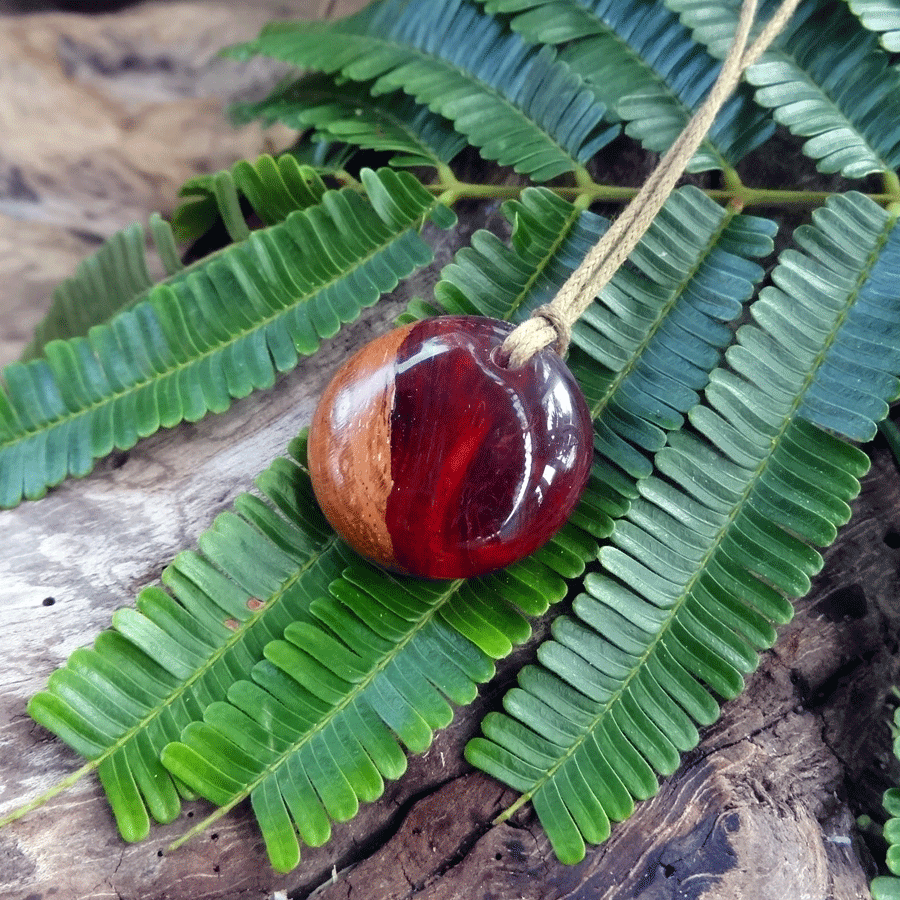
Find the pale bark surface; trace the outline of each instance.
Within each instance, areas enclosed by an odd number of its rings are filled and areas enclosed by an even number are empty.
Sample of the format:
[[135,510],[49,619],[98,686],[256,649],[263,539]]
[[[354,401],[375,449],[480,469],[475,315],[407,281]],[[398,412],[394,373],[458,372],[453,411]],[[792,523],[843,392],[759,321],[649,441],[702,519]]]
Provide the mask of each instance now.
[[[464,765],[461,750],[486,710],[497,706],[518,665],[533,655],[533,642],[499,665],[499,675],[421,757],[411,759],[408,773],[321,848],[305,850],[302,865],[288,876],[272,873],[248,808],[242,806],[176,853],[160,856],[159,852],[208,807],[187,803],[182,819],[135,846],[120,841],[96,779],[87,777],[41,810],[0,831],[0,896],[13,900],[163,900],[261,898],[283,890],[296,897],[455,900],[534,900],[703,898],[707,900],[847,900],[869,896],[853,811],[872,806],[886,785],[889,741],[885,695],[896,680],[900,528],[898,477],[885,452],[879,450],[850,525],[827,555],[826,568],[739,700],[729,704],[676,774],[579,867],[560,866],[528,809],[501,826],[490,823],[515,795]],[[274,15],[341,12],[361,3],[198,2],[149,3],[105,18],[50,14],[0,19],[0,304],[0,363],[13,360],[46,308],[52,288],[104,236],[155,209],[170,212],[183,179],[282,144],[277,133],[233,132],[221,116],[221,100],[257,93],[272,73],[262,66],[241,67],[214,58],[219,46],[251,36]],[[227,414],[166,431],[100,463],[94,473],[0,517],[0,817],[80,766],[73,753],[28,718],[24,705],[73,649],[90,644],[118,606],[130,603],[178,551],[189,546],[309,420],[316,399],[336,365],[356,346],[385,327],[406,295],[429,293],[435,266],[392,304],[381,305],[264,393],[239,401]],[[439,266],[492,211],[466,210],[457,233],[437,235]]]

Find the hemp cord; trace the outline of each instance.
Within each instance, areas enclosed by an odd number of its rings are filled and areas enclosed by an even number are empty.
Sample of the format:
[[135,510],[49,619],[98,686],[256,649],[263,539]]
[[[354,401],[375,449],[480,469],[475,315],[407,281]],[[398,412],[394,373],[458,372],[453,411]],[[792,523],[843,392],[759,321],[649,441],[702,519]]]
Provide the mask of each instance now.
[[717,79],[705,100],[638,192],[562,286],[550,304],[539,307],[507,336],[501,348],[501,357],[510,368],[520,368],[536,353],[550,345],[563,357],[568,347],[572,327],[606,285],[640,240],[672,191],[712,124],[720,108],[736,88],[745,70],[758,59],[784,27],[798,5],[799,0],[784,0],[749,48],[747,44],[756,13],[757,0],[743,0],[734,40]]

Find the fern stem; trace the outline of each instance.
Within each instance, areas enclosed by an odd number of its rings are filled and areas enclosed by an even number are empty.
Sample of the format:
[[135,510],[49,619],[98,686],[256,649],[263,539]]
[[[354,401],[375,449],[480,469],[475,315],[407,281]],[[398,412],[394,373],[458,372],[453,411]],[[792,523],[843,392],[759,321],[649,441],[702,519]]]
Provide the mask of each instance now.
[[437,166],[436,172],[439,180],[444,183],[460,185],[460,183],[456,177],[451,167],[447,163],[442,163]]
[[[736,182],[729,181],[728,172],[723,172],[726,187],[701,189],[705,195],[724,204],[735,200],[743,207],[814,208],[825,202],[835,192],[804,190],[753,188],[746,186],[735,173]],[[444,204],[451,205],[461,199],[518,199],[525,186],[500,184],[495,185],[456,181],[448,182],[442,179],[427,186]],[[605,202],[616,203],[629,201],[637,194],[638,188],[591,182],[576,186],[544,186],[556,194],[582,206]],[[884,208],[893,203],[900,203],[900,179],[898,179],[898,192],[887,191],[864,195]]]
[[91,760],[77,770],[56,783],[50,788],[27,803],[13,810],[8,814],[0,819],[0,829],[22,818],[30,812],[42,806],[77,783],[83,777],[96,769],[96,760]]
[[[455,196],[456,198],[489,199],[513,199],[518,198],[524,188],[524,185],[482,184],[459,181],[455,179],[451,182],[441,181],[434,182],[427,186],[430,191],[441,197],[448,195]],[[569,188],[570,193],[577,192],[577,189]],[[561,189],[553,189],[557,191]]]
[[[463,198],[472,199],[518,199],[525,188],[525,185],[491,184],[482,184],[458,181],[448,182],[442,180],[434,182],[426,187],[445,203],[444,196],[451,196],[454,200]],[[549,190],[560,196],[582,205],[598,202],[626,202],[637,193],[638,188],[601,184],[588,180],[583,184],[576,186],[544,186]]]
[[[809,207],[818,206],[834,195],[834,191],[807,191],[784,189],[757,189],[744,186],[737,197],[746,206]],[[898,200],[898,197],[890,193],[867,194],[867,197],[883,206]],[[707,194],[715,199],[731,199],[736,196],[730,191],[726,190],[708,190]]]
[[574,172],[576,184],[580,190],[588,190],[596,185],[586,168],[582,167],[578,167]]
[[742,208],[745,204],[746,187],[743,183],[737,170],[730,166],[725,166],[722,171],[722,178],[724,189],[731,194],[731,200],[736,201]]
[[896,172],[892,171],[886,171],[883,176],[883,181],[884,191],[891,195],[895,202],[900,201],[900,178]]
[[[453,206],[460,196],[460,191],[462,184],[456,177],[452,169],[446,164],[442,164],[437,167],[438,185],[446,186],[437,197],[438,202],[448,206]],[[430,187],[434,188],[434,184]]]

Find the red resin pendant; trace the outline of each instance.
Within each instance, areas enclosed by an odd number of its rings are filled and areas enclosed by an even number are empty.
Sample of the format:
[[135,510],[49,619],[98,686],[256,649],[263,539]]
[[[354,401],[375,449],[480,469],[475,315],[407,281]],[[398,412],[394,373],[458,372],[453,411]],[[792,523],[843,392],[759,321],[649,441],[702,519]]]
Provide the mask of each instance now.
[[480,317],[446,316],[399,327],[366,345],[339,370],[320,399],[309,433],[309,464],[315,495],[332,526],[360,555],[395,571],[439,579],[470,577],[509,565],[541,547],[564,524],[586,486],[592,463],[592,426],[586,403],[571,373],[555,352],[544,349],[519,370],[502,367],[496,359],[512,324]]

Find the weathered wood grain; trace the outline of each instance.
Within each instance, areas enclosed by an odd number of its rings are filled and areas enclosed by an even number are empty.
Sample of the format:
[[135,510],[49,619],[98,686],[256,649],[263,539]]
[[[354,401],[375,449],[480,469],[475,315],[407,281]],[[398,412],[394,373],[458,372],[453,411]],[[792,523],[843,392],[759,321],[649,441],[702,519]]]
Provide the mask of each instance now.
[[[49,805],[0,831],[0,896],[13,900],[163,900],[261,898],[283,890],[295,897],[448,900],[594,900],[867,898],[864,853],[854,829],[854,811],[875,803],[891,771],[884,695],[898,677],[896,634],[900,617],[900,487],[886,452],[880,449],[849,527],[827,554],[827,566],[739,700],[730,703],[674,776],[579,867],[559,866],[528,808],[500,826],[490,822],[515,796],[465,765],[460,752],[486,710],[497,707],[518,666],[533,655],[534,642],[498,665],[498,676],[386,793],[319,849],[305,849],[302,865],[288,876],[272,873],[248,809],[240,807],[176,853],[159,856],[172,838],[209,810],[203,803],[187,804],[182,819],[135,846],[119,840],[96,780],[84,779]],[[254,131],[234,133],[218,117],[218,99],[257,89],[267,74],[222,68],[212,50],[249,35],[280,9],[320,15],[328,10],[317,2],[198,3],[147,4],[109,17],[45,16],[0,20],[0,277],[0,362],[14,358],[49,299],[49,290],[99,238],[156,208],[171,209],[179,180],[265,148],[266,137]],[[227,414],[163,432],[105,461],[86,479],[65,484],[40,501],[0,514],[0,816],[77,769],[80,760],[27,717],[24,704],[74,648],[90,644],[114,611],[155,578],[178,550],[196,545],[198,536],[310,418],[315,400],[333,371],[352,349],[383,328],[404,298],[380,306],[267,391],[237,402]],[[435,235],[440,265],[494,209],[471,206],[456,233]],[[434,268],[406,290],[427,296]],[[547,622],[538,621],[536,639],[546,633]]]
[[263,133],[254,125],[235,131],[223,116],[223,106],[229,101],[261,96],[277,69],[261,60],[240,64],[217,56],[221,47],[254,37],[270,19],[350,13],[364,5],[362,0],[267,0],[246,4],[232,0],[143,3],[112,15],[88,16],[57,14],[0,17],[0,282],[5,286],[0,305],[6,315],[0,335],[0,365],[13,359],[42,315],[52,288],[101,240],[134,221],[144,222],[151,211],[169,212],[176,206],[178,187],[192,175],[224,168],[235,160],[285,146],[288,133],[276,127]]

